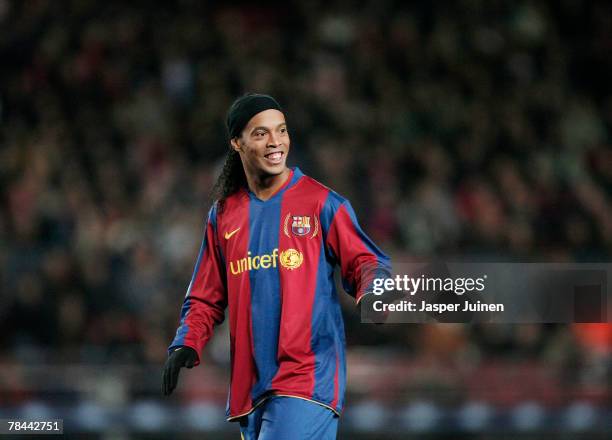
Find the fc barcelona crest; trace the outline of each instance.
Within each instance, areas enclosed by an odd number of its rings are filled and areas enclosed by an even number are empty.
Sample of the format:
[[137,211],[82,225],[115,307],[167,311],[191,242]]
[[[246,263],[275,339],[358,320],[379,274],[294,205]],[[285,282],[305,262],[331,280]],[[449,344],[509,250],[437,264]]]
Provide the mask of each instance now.
[[291,229],[293,234],[299,236],[303,236],[309,234],[310,230],[310,216],[292,216],[292,222]]
[[319,224],[316,216],[294,215],[288,213],[285,218],[284,223],[284,232],[287,237],[290,237],[289,230],[289,222],[290,224],[290,230],[293,236],[314,238],[318,234]]

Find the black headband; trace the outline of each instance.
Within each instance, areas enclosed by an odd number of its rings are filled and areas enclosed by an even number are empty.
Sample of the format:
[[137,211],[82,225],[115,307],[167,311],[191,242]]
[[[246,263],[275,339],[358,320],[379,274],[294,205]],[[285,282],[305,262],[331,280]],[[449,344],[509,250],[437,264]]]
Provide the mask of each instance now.
[[283,112],[277,101],[269,95],[249,93],[237,98],[229,109],[227,116],[226,123],[230,139],[240,136],[242,131],[252,117],[261,112],[270,109],[275,109]]

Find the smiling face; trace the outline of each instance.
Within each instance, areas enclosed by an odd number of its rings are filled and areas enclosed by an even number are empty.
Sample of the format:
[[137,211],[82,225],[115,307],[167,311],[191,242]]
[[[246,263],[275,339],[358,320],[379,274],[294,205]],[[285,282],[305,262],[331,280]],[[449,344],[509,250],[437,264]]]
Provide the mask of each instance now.
[[240,136],[231,140],[232,148],[239,152],[246,174],[258,178],[280,175],[286,170],[286,160],[290,146],[290,141],[284,114],[276,109],[269,109],[257,114],[247,123]]

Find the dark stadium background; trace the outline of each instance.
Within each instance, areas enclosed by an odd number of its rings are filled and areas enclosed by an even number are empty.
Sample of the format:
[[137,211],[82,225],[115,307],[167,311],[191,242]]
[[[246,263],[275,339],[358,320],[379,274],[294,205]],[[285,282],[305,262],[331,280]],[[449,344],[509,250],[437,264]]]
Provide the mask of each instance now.
[[[308,1],[261,5],[191,1],[155,2],[0,0],[0,418],[64,418],[66,438],[117,439],[238,439],[237,426],[223,422],[228,364],[228,330],[222,326],[205,352],[203,366],[182,373],[178,392],[166,400],[160,397],[161,370],[198,249],[210,192],[226,149],[224,118],[229,103],[245,90],[272,93],[285,107],[292,137],[291,162],[352,200],[363,227],[396,261],[437,256],[476,257],[482,261],[609,262],[612,245],[612,15],[608,2],[463,0],[450,2],[357,1]],[[349,351],[348,407],[341,422],[341,439],[608,439],[612,430],[612,332],[607,325],[362,325],[348,295],[343,295]]]

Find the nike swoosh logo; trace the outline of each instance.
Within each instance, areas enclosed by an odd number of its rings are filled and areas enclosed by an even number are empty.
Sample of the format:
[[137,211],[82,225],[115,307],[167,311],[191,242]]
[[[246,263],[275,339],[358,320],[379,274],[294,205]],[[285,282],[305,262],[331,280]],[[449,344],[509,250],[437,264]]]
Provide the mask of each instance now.
[[226,240],[231,238],[236,232],[237,232],[241,229],[240,227],[230,232],[226,232],[224,235],[224,236]]

